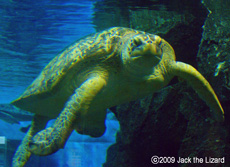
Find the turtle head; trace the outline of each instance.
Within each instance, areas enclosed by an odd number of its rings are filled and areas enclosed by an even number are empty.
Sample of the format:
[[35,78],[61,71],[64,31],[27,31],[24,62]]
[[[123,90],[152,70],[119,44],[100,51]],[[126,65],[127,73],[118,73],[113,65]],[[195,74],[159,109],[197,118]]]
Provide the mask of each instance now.
[[155,35],[141,34],[129,34],[124,37],[122,43],[122,48],[121,53],[123,64],[126,69],[127,70],[132,73],[135,73],[135,75],[148,75],[152,73],[153,71],[154,66],[155,66],[161,61],[162,57],[162,51],[161,46],[162,40],[159,36]]

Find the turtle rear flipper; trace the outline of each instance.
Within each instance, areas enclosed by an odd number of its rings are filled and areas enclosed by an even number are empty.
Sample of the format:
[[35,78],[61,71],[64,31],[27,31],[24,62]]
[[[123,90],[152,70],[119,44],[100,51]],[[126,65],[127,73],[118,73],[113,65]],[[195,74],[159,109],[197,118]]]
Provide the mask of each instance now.
[[187,81],[192,87],[207,104],[214,112],[213,115],[218,122],[220,122],[224,121],[224,111],[213,89],[209,83],[195,68],[188,64],[181,62],[176,62],[170,61],[169,66],[171,67],[170,71],[176,76],[180,77]]

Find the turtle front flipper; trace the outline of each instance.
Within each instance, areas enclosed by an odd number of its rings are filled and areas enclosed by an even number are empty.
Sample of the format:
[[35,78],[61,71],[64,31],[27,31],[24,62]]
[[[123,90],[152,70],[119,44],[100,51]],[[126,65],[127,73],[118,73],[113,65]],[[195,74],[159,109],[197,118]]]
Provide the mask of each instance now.
[[[29,146],[31,152],[37,155],[48,155],[53,153],[57,151],[61,148],[64,148],[66,142],[72,132],[77,126],[81,127],[81,122],[84,122],[84,119],[88,120],[89,115],[96,118],[98,113],[93,114],[89,114],[88,111],[90,105],[92,101],[105,85],[106,83],[105,79],[99,76],[95,76],[86,80],[80,87],[76,89],[74,94],[70,98],[65,107],[55,122],[53,126],[46,129],[36,134]],[[104,118],[102,121],[97,124],[102,126],[95,126],[99,131],[100,135],[104,134],[105,129],[104,122],[105,120],[105,116],[100,116]]]
[[169,65],[170,70],[173,74],[182,78],[186,80],[199,95],[207,104],[214,112],[213,115],[217,121],[222,122],[224,119],[224,111],[214,91],[209,83],[195,68],[190,65],[186,64],[182,62],[176,62],[170,61],[168,65]]
[[26,135],[23,139],[16,152],[13,158],[12,165],[12,167],[23,167],[30,157],[31,156],[31,152],[28,149],[29,146],[28,145],[31,140],[36,133],[41,130],[44,129],[49,119],[46,117],[41,116],[37,115],[35,115],[32,121],[32,122],[31,126]]

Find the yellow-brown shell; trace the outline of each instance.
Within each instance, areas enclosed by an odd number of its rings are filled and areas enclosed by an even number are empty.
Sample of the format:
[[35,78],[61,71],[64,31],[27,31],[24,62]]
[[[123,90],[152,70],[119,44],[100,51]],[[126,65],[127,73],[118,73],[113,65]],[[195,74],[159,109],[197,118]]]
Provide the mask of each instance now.
[[[79,69],[86,65],[85,64],[87,61],[87,65],[93,65],[108,58],[112,53],[115,49],[116,44],[121,37],[126,33],[133,30],[127,28],[123,28],[115,27],[86,37],[77,41],[62,52],[49,62],[47,66],[44,68],[40,74],[26,90],[22,95],[21,98],[26,98],[24,97],[29,96],[32,94],[41,94],[54,89],[57,84],[63,79],[66,74],[67,76],[69,72],[73,72],[72,69]],[[73,70],[76,71],[78,70]]]
[[[36,113],[40,113],[46,106],[47,110],[55,110],[54,108],[56,107],[56,111],[60,110],[63,106],[55,106],[54,102],[56,103],[62,101],[63,104],[66,99],[67,101],[72,92],[60,92],[59,86],[64,84],[67,85],[71,85],[72,79],[77,76],[81,73],[81,79],[88,73],[87,69],[93,68],[99,64],[103,66],[107,61],[108,67],[109,69],[111,65],[116,68],[121,66],[120,55],[120,49],[122,44],[122,40],[127,38],[128,39],[138,34],[147,34],[151,37],[153,35],[144,32],[131,29],[130,28],[114,27],[95,34],[90,35],[84,38],[77,41],[62,52],[58,55],[45,67],[37,78],[33,82],[18,99],[15,100],[11,103],[25,110],[31,111]],[[175,59],[171,53],[173,50],[167,42],[163,40],[162,47],[170,47],[168,50],[164,48],[170,54],[164,53],[166,58],[170,56],[173,59]],[[57,99],[52,98],[55,93],[56,95],[58,91],[60,96],[66,96],[61,98],[58,102]],[[82,81],[76,81],[80,83],[74,85],[80,85]],[[45,106],[39,106],[41,104]]]

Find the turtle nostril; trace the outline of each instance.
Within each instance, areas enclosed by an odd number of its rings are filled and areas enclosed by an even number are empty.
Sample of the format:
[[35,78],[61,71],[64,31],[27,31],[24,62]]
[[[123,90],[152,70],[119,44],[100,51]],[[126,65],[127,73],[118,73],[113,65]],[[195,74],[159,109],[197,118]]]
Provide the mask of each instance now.
[[153,41],[149,40],[146,42],[151,44],[152,42]]

